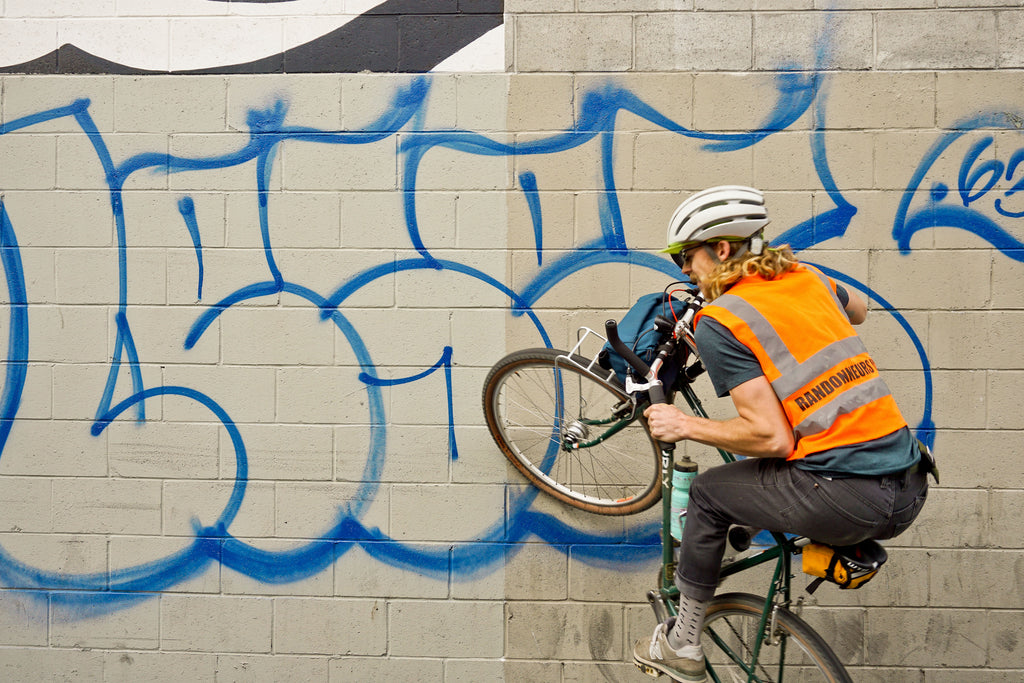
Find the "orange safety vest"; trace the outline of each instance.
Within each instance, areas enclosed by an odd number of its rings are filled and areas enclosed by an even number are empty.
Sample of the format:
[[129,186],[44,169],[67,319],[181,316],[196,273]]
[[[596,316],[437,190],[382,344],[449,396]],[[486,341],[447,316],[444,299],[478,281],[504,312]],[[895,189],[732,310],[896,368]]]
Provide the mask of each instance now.
[[755,354],[767,379],[781,402],[794,435],[795,449],[786,459],[793,460],[838,447],[854,445],[888,435],[907,425],[872,359],[851,324],[837,296],[834,283],[816,268],[803,264],[771,281],[756,275],[744,277],[698,313],[697,320],[706,315],[720,323]]

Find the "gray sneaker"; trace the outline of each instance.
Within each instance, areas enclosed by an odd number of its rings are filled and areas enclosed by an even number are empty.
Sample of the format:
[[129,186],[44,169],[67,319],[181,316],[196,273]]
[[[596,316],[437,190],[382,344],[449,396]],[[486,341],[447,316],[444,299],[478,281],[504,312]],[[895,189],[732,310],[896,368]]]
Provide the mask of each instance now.
[[678,656],[668,644],[666,634],[670,621],[657,626],[650,641],[642,639],[636,642],[633,652],[634,663],[646,674],[656,677],[662,674],[668,675],[671,679],[688,683],[698,683],[706,681],[706,674],[703,656],[699,659]]

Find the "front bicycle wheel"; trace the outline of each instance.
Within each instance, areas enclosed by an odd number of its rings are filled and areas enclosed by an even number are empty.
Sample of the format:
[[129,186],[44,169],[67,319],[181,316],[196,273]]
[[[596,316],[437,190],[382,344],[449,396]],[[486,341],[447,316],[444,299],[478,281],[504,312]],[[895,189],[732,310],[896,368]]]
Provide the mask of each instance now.
[[706,612],[702,642],[711,680],[721,683],[748,681],[771,683],[778,681],[816,683],[852,683],[843,665],[825,641],[804,621],[785,608],[778,608],[773,629],[770,619],[764,630],[766,635],[761,642],[756,663],[752,661],[761,630],[760,626],[765,598],[743,593],[729,593],[714,597]]
[[[636,415],[628,396],[616,381],[604,381],[567,360],[568,353],[543,347],[511,353],[493,367],[484,384],[483,405],[489,432],[506,457],[535,487],[578,509],[606,515],[629,515],[649,508],[660,499],[658,446],[648,433],[642,416]],[[586,367],[590,360],[574,356],[574,360]]]

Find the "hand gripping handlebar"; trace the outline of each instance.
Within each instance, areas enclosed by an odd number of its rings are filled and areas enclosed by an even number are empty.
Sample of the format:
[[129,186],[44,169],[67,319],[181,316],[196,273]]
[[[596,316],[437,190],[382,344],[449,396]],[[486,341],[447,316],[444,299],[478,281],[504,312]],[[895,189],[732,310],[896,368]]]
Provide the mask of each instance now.
[[[631,393],[637,390],[647,390],[651,403],[667,403],[667,393],[658,375],[665,360],[675,352],[676,339],[682,337],[682,331],[687,328],[705,301],[698,293],[689,302],[683,314],[676,324],[672,337],[658,347],[657,357],[650,366],[633,352],[619,337],[615,320],[606,320],[605,327],[607,339],[612,349],[621,356],[646,383],[639,386],[634,385],[628,376],[626,390]],[[663,451],[670,451],[674,449],[674,443],[659,442]]]
[[[609,345],[633,368],[635,372],[646,380],[645,388],[648,393],[651,403],[667,403],[666,394],[662,383],[658,377],[658,371],[671,349],[671,345],[667,346],[665,344],[661,346],[653,368],[635,354],[619,337],[616,320],[609,320],[604,324]],[[660,449],[664,451],[672,451],[675,447],[675,443],[659,442]]]
[[648,392],[652,403],[666,403],[666,398],[663,386],[657,375],[656,369],[659,369],[664,359],[664,353],[660,351],[655,363],[655,370],[635,354],[619,337],[616,320],[608,320],[605,324],[606,333],[609,345],[629,364],[638,375],[646,380],[648,384],[644,387]]

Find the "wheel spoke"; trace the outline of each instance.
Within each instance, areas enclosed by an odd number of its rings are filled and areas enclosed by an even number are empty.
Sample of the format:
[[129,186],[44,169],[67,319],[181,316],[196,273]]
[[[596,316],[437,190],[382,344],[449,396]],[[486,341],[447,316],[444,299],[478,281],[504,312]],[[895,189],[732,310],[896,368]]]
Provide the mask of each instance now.
[[[824,640],[804,622],[787,610],[779,607],[776,617],[776,627],[771,640],[760,637],[764,598],[738,593],[731,593],[716,597],[709,606],[705,622],[703,646],[706,659],[718,682],[728,682],[754,680],[762,683],[803,682],[849,683],[850,679],[843,666]],[[757,662],[752,661],[756,652]]]
[[485,386],[485,410],[492,435],[513,464],[538,487],[576,507],[606,514],[627,514],[647,508],[660,497],[657,450],[641,421],[629,422],[632,412],[623,408],[632,405],[620,387],[565,362],[564,353],[546,349],[537,349],[510,355],[492,369]]

